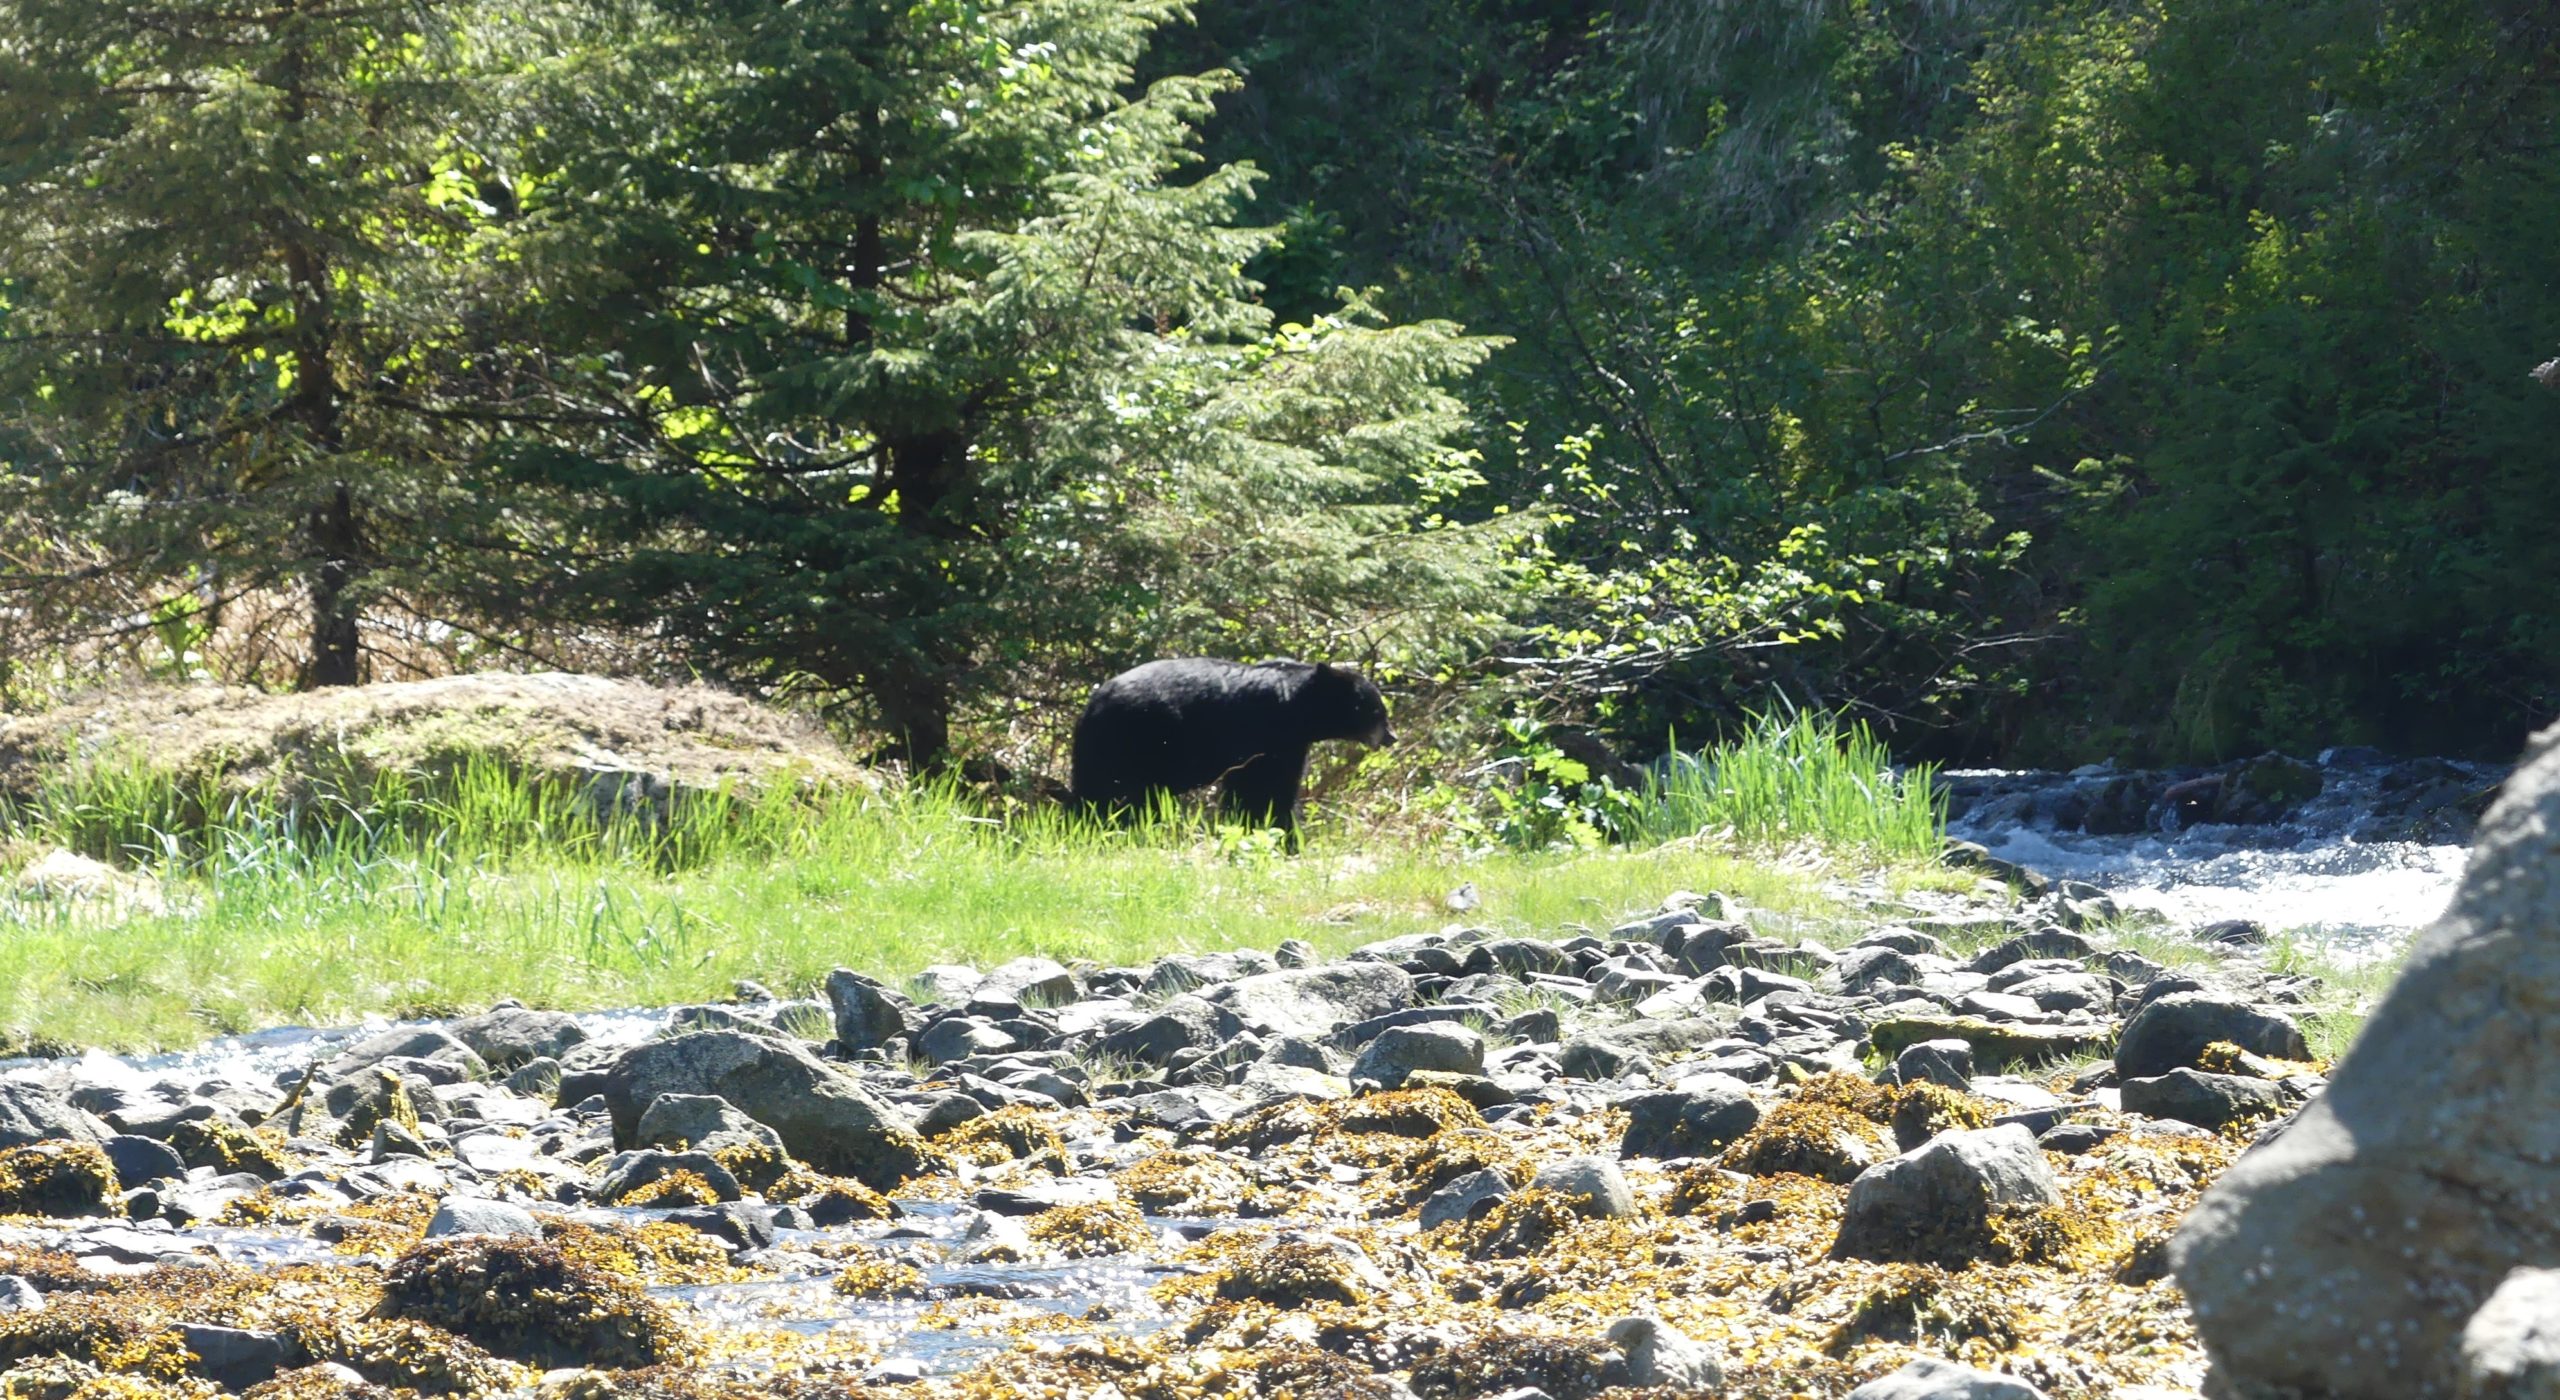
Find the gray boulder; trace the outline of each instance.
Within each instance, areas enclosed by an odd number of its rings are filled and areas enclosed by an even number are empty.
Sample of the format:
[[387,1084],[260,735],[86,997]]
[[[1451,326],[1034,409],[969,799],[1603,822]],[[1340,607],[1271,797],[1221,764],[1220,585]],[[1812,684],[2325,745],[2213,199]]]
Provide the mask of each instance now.
[[1377,1016],[1409,1004],[1413,995],[1413,978],[1398,967],[1383,962],[1351,962],[1253,975],[1211,988],[1202,995],[1213,1004],[1225,1008],[1249,1027],[1266,1028],[1282,1034],[1321,1038],[1340,1025]]
[[1606,1157],[1583,1155],[1558,1159],[1540,1168],[1530,1184],[1535,1188],[1554,1192],[1570,1201],[1577,1213],[1593,1218],[1618,1218],[1635,1215],[1636,1207],[1631,1189],[1615,1161]]
[[744,1188],[727,1169],[707,1153],[646,1149],[617,1153],[608,1160],[594,1196],[602,1204],[616,1204],[642,1188],[679,1173],[689,1173],[701,1179],[721,1202],[740,1200]]
[[1187,1051],[1209,1051],[1223,1043],[1220,1010],[1200,998],[1188,994],[1173,996],[1154,1015],[1134,1025],[1102,1036],[1094,1045],[1101,1055],[1132,1060],[1162,1068]]
[[2123,1112],[2187,1123],[2210,1129],[2279,1116],[2288,1108],[2288,1098],[2277,1085],[2261,1079],[2178,1068],[2160,1076],[2124,1081],[2119,1092]]
[[1720,1358],[1714,1349],[1651,1318],[1631,1317],[1612,1322],[1604,1336],[1623,1353],[1629,1380],[1637,1386],[1655,1386],[1687,1391],[1703,1391],[1722,1386],[1724,1377]]
[[2282,1013],[2256,1007],[2224,993],[2197,991],[2167,994],[2145,1004],[2126,1022],[2114,1057],[2118,1072],[2124,1080],[2162,1075],[2173,1069],[2196,1067],[2204,1049],[2215,1042],[2227,1042],[2256,1053],[2296,1061],[2309,1059],[2308,1045],[2297,1023]]
[[1215,953],[1171,955],[1158,960],[1141,986],[1141,992],[1152,997],[1169,997],[1204,986],[1279,970],[1281,965],[1272,955],[1256,950],[1239,950]]
[[590,1038],[574,1017],[567,1014],[515,1006],[494,1008],[488,1012],[449,1023],[449,1033],[494,1069],[503,1071],[515,1069],[539,1059],[557,1059]]
[[0,1082],[0,1150],[50,1140],[68,1140],[103,1147],[111,1134],[106,1125],[88,1111],[78,1108],[51,1090],[30,1083]]
[[1948,1038],[1918,1042],[1905,1048],[1895,1059],[1895,1082],[1906,1085],[1925,1082],[1960,1091],[1970,1090],[1975,1067],[1972,1046],[1966,1040]]
[[1849,1394],[1848,1400],[2045,1400],[2043,1391],[2016,1378],[1926,1357],[1910,1363],[1896,1371],[1860,1386]]
[[1369,1083],[1385,1089],[1402,1088],[1413,1073],[1424,1071],[1480,1076],[1484,1069],[1484,1039],[1474,1030],[1455,1023],[1438,1022],[1388,1028],[1367,1044],[1349,1072],[1354,1084]]
[[2560,728],[2542,732],[2484,820],[2469,868],[2447,914],[2420,939],[2327,1087],[2280,1135],[2244,1157],[2206,1193],[2172,1242],[2171,1262],[2226,1395],[2290,1389],[2356,1400],[2452,1393],[2462,1369],[2461,1332],[2481,1305],[2518,1266],[2560,1266],[2560,1081],[2551,1071],[2550,1047],[2560,1035],[2560,771]]
[[1514,1192],[1510,1184],[1499,1172],[1487,1169],[1464,1174],[1431,1194],[1420,1208],[1419,1226],[1427,1231],[1448,1223],[1469,1218],[1479,1207],[1508,1197]]
[[2458,1394],[2465,1400],[2560,1400],[2560,1270],[2521,1268],[2511,1272],[2465,1326],[2461,1338],[2461,1373]]
[[515,1205],[487,1199],[450,1195],[441,1201],[425,1232],[426,1239],[459,1235],[540,1236],[540,1225],[530,1213]]
[[918,1036],[914,1043],[914,1052],[935,1067],[984,1055],[1000,1054],[1018,1048],[1018,1042],[1008,1033],[992,1022],[976,1016],[951,1016],[935,1022]]
[[617,1144],[635,1144],[640,1117],[664,1093],[708,1094],[725,1100],[743,1114],[776,1130],[788,1152],[823,1173],[853,1177],[881,1191],[928,1170],[928,1158],[907,1119],[851,1078],[799,1045],[736,1032],[712,1031],[644,1043],[615,1059],[602,1086]]
[[696,1149],[707,1152],[720,1147],[753,1143],[783,1149],[782,1139],[776,1130],[743,1114],[725,1100],[715,1096],[665,1092],[652,1100],[642,1112],[635,1129],[635,1140],[639,1145],[679,1150]]
[[429,1025],[391,1030],[355,1043],[319,1068],[319,1078],[329,1080],[345,1079],[395,1058],[445,1061],[461,1069],[467,1077],[485,1077],[489,1065],[466,1043],[440,1026]]
[[1833,1246],[1833,1257],[1927,1262],[1958,1266],[1975,1258],[1988,1243],[1994,1215],[2006,1210],[2060,1204],[2061,1191],[2032,1135],[2020,1124],[2006,1124],[1989,1129],[1945,1131],[1915,1150],[1866,1169],[1851,1183],[1843,1220]]
[[1636,1095],[1617,1101],[1630,1117],[1618,1150],[1621,1157],[1679,1158],[1704,1156],[1721,1150],[1759,1124],[1761,1112],[1742,1081],[1719,1073],[1684,1078],[1674,1089]]
[[838,968],[830,972],[823,987],[832,1012],[836,1039],[845,1051],[879,1048],[893,1038],[912,1037],[923,1019],[912,1001],[849,969]]
[[1077,1000],[1079,989],[1072,973],[1060,963],[1046,957],[1031,956],[1012,960],[990,971],[971,995],[1007,995],[1030,1007],[1053,1007]]

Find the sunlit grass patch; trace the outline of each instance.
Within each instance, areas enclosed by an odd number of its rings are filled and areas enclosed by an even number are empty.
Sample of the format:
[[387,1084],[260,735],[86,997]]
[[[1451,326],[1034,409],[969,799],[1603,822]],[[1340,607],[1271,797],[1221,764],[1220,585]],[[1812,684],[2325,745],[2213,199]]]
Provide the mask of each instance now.
[[[260,1026],[471,1009],[502,997],[576,1009],[725,997],[740,977],[806,993],[837,965],[895,979],[937,962],[987,966],[1024,953],[1140,965],[1162,954],[1309,940],[1326,952],[1462,920],[1545,937],[1606,928],[1679,889],[1720,890],[1758,906],[1829,915],[1815,868],[1749,859],[1724,837],[1600,851],[1475,855],[1319,815],[1301,857],[1177,811],[1125,828],[1099,826],[1053,807],[996,814],[957,790],[929,785],[883,791],[707,793],[636,813],[576,790],[466,765],[441,784],[378,778],[367,791],[288,803],[271,796],[180,792],[107,769],[85,786],[71,778],[5,817],[19,849],[64,846],[118,859],[165,891],[166,912],[108,924],[55,901],[0,900],[0,1030],[61,1045],[166,1046]],[[1462,882],[1474,882],[1479,904],[1460,915],[1445,899]]]

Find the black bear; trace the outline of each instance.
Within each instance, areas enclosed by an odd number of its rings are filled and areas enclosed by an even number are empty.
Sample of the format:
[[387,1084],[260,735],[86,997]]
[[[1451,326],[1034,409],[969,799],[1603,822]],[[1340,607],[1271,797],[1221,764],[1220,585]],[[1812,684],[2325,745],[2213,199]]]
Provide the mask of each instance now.
[[1279,826],[1295,840],[1295,822],[1306,760],[1312,743],[1343,738],[1380,746],[1393,742],[1383,698],[1373,682],[1346,668],[1281,659],[1246,665],[1207,657],[1153,661],[1111,678],[1096,689],[1073,731],[1071,788],[1081,804],[1120,813],[1162,794],[1189,792],[1219,782],[1221,807],[1254,823]]

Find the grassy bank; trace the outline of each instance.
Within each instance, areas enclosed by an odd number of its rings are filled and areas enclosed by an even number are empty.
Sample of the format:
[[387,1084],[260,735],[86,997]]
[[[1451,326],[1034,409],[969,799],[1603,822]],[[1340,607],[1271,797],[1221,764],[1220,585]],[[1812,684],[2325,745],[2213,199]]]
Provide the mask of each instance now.
[[[1924,794],[1883,772],[1879,752],[1774,729],[1640,801],[1654,835],[1641,846],[1585,851],[1469,853],[1333,816],[1315,823],[1305,856],[1183,814],[1134,830],[1102,830],[1049,809],[999,815],[949,789],[697,799],[658,821],[603,817],[585,797],[472,768],[433,788],[394,780],[301,806],[172,785],[128,764],[69,772],[5,817],[20,852],[59,846],[114,861],[148,882],[112,921],[94,904],[0,899],[0,1029],[23,1041],[132,1048],[171,1045],[264,1025],[473,1008],[503,996],[570,1009],[724,997],[739,977],[801,992],[839,964],[895,976],[939,961],[989,965],[1026,952],[1136,964],[1167,952],[1310,941],[1327,952],[1460,919],[1531,933],[1606,926],[1678,889],[1722,890],[1756,904],[1820,917],[1825,873],[1883,866],[1902,882],[1964,882],[1925,863],[1938,834]],[[1841,799],[1864,790],[1899,815],[1883,822]],[[1480,904],[1457,913],[1447,896],[1471,881]]]

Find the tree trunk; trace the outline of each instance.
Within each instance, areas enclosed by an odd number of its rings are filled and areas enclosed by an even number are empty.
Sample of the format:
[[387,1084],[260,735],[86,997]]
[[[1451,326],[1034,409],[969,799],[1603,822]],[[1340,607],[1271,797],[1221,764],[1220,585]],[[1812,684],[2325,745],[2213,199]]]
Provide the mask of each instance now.
[[[352,588],[362,572],[360,530],[351,487],[340,479],[312,507],[306,524],[306,542],[310,559],[311,647],[304,677],[304,688],[348,686],[360,683],[359,620]],[[330,265],[324,252],[299,235],[288,238],[281,249],[293,311],[294,384],[287,408],[335,469],[344,446],[344,427],[333,354],[336,342]],[[303,123],[309,110],[304,53],[297,47],[286,50],[276,79],[284,93],[281,116],[288,123]]]
[[358,610],[351,589],[361,570],[358,556],[361,542],[351,492],[342,484],[311,514],[310,542],[319,561],[311,576],[312,638],[305,688],[348,686],[360,683]]

